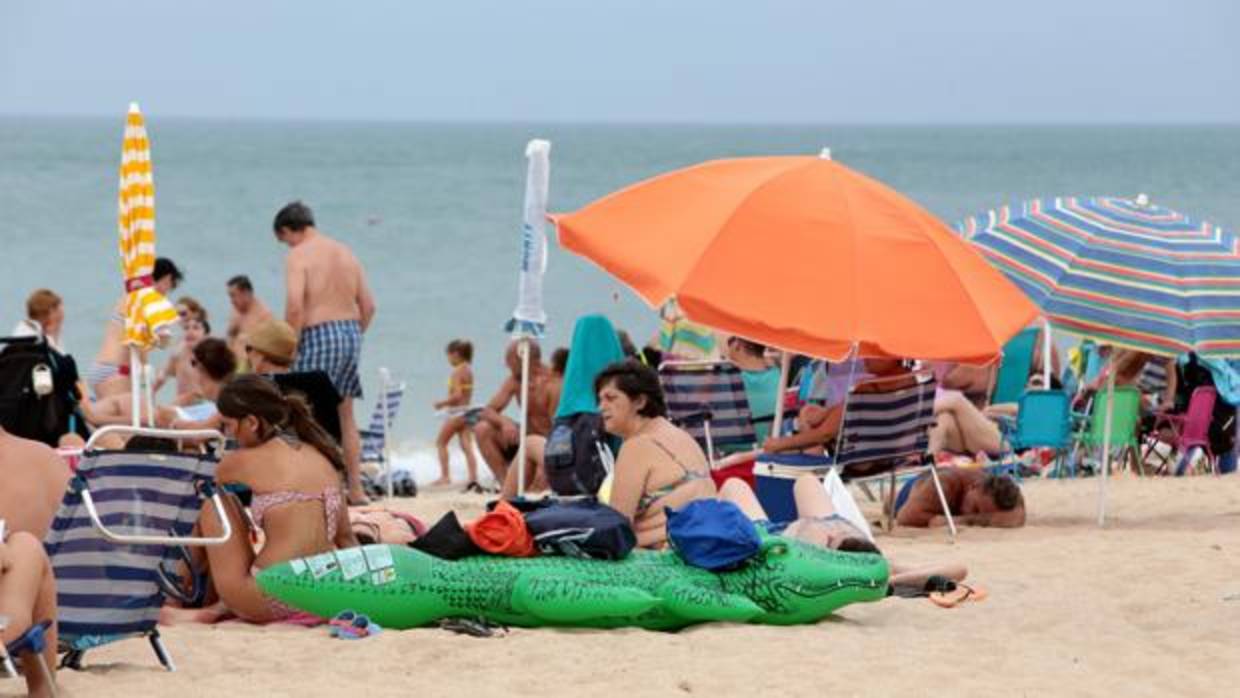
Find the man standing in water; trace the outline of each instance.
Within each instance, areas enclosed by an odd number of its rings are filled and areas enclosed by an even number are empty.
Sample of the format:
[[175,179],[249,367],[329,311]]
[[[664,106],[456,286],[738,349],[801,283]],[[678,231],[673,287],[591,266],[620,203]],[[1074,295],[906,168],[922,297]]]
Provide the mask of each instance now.
[[344,455],[348,473],[348,500],[350,504],[368,503],[360,482],[360,441],[354,416],[353,399],[363,397],[358,370],[362,345],[362,336],[374,317],[376,306],[360,263],[348,247],[318,231],[310,208],[299,200],[282,207],[275,217],[272,228],[277,239],[290,247],[286,267],[286,321],[300,336],[294,371],[325,371],[342,397],[339,408]]
[[271,312],[263,302],[255,296],[251,280],[245,275],[238,275],[227,281],[227,290],[232,309],[227,330],[227,340],[237,359],[239,366],[244,366],[247,357],[242,336],[252,331],[272,318]]

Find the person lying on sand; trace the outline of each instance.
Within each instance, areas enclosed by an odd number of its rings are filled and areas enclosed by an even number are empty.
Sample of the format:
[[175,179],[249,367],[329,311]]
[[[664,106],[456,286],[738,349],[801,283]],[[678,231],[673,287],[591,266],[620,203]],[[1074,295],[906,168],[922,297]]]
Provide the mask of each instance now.
[[[781,529],[768,526],[768,531],[826,548],[848,552],[882,553],[858,527],[836,512],[825,487],[814,475],[799,476],[794,485],[794,496],[798,519]],[[891,571],[889,583],[894,586],[923,587],[931,576],[942,576],[958,583],[967,577],[967,568],[959,564],[939,564],[915,567],[900,564],[888,558]],[[752,521],[768,523],[768,517],[754,493],[745,482],[736,477],[725,482],[719,493],[719,499],[735,503]]]
[[[247,534],[247,521],[237,500],[227,498],[228,513],[234,534],[224,545],[205,548],[206,569],[220,601],[206,609],[164,609],[163,622],[186,620],[212,622],[230,614],[257,624],[288,619],[297,615],[297,610],[264,595],[256,583],[255,574],[268,565],[357,545],[345,502],[346,467],[340,449],[311,417],[305,403],[296,397],[286,398],[270,379],[252,373],[233,378],[221,388],[217,404],[227,434],[238,441],[239,448],[226,454],[218,465],[216,479],[222,484],[244,484],[253,494],[251,512],[254,524],[262,531],[264,543],[257,555]],[[219,536],[223,526],[208,502],[200,516],[195,535]]]
[[[938,472],[947,504],[956,523],[963,525],[1011,528],[1024,526],[1025,521],[1025,504],[1019,487],[1010,476],[993,474],[977,468],[940,468]],[[935,486],[929,475],[922,475],[897,496],[895,504],[898,525],[913,527],[935,527],[947,524]]]

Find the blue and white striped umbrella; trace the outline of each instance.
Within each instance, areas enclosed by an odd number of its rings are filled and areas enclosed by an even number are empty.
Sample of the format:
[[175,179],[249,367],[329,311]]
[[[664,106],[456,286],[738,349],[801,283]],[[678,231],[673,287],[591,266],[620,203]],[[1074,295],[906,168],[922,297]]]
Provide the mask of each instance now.
[[1192,352],[1210,358],[1240,357],[1240,242],[1236,235],[1217,226],[1150,203],[1142,195],[1135,200],[1104,197],[1033,200],[1016,207],[1004,207],[962,222],[960,232],[979,247],[987,259],[1019,286],[1039,306],[1054,327],[1104,343],[1166,356]]

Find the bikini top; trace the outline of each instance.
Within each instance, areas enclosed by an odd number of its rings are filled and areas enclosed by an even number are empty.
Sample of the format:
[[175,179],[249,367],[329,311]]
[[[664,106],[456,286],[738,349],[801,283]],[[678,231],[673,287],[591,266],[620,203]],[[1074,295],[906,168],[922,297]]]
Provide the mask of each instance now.
[[651,438],[652,442],[657,446],[682,469],[683,473],[681,478],[672,483],[643,494],[639,499],[636,513],[634,518],[640,518],[653,503],[660,499],[669,495],[681,486],[692,481],[707,479],[711,476],[690,469],[669,449],[658,440]]
[[250,507],[253,520],[257,527],[263,528],[263,521],[267,511],[274,507],[293,503],[318,501],[323,503],[326,521],[327,537],[329,541],[336,539],[341,498],[339,488],[332,486],[324,489],[321,493],[311,494],[295,491],[286,491],[258,494],[253,495]]

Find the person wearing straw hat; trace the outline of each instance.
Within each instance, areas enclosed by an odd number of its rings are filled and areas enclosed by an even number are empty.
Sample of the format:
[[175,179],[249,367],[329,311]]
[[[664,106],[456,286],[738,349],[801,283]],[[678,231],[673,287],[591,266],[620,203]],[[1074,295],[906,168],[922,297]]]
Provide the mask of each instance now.
[[239,336],[240,343],[243,348],[243,354],[252,371],[258,373],[287,373],[296,360],[298,344],[297,334],[288,323],[272,318],[266,320]]
[[273,220],[273,231],[277,240],[289,246],[286,269],[287,294],[284,320],[299,334],[298,354],[292,370],[298,372],[321,370],[328,374],[343,399],[339,406],[343,450],[347,467],[349,504],[364,504],[369,502],[362,488],[360,473],[360,440],[354,415],[353,400],[363,396],[359,370],[363,335],[374,317],[376,305],[360,263],[348,247],[318,231],[311,208],[300,201],[294,201],[281,208]]

